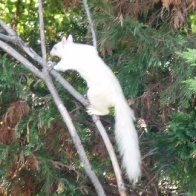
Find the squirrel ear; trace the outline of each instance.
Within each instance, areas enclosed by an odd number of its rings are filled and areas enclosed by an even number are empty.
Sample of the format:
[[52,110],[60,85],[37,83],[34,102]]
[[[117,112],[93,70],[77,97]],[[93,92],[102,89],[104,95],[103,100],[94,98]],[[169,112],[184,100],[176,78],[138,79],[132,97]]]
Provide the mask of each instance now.
[[66,38],[67,37],[62,37],[62,41],[63,45],[65,45],[67,41]]
[[67,39],[67,40],[69,43],[73,42],[73,38],[71,34],[70,34]]

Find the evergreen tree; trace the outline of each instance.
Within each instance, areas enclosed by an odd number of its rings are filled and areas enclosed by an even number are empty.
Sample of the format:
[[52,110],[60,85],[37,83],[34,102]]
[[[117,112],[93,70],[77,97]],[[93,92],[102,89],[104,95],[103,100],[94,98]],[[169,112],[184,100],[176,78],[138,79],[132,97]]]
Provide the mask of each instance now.
[[[95,0],[89,2],[97,32],[99,53],[111,68],[120,81],[127,99],[135,111],[140,139],[141,148],[143,156],[143,176],[135,188],[127,184],[130,194],[167,195],[171,194],[190,193],[195,194],[196,164],[195,166],[196,150],[195,140],[196,136],[195,112],[196,102],[195,94],[196,90],[195,66],[196,62],[195,38],[196,28],[196,16],[195,12],[196,5],[194,0],[184,1],[153,0],[147,1],[143,0],[129,1]],[[20,64],[0,50],[0,169],[0,194],[31,195],[94,195],[94,190],[88,180],[87,176],[83,174],[83,166],[80,161],[67,131],[44,83],[37,81],[36,77],[29,72]],[[58,90],[65,103],[78,130],[93,167],[100,179],[104,182],[106,193],[114,195],[118,195],[115,178],[108,155],[98,134],[84,110],[60,85],[56,84]],[[58,41],[62,35],[72,34],[77,41],[91,43],[91,38],[87,23],[86,15],[80,1],[76,0],[69,2],[44,1],[46,34],[48,52],[54,43]],[[0,4],[0,19],[7,23],[38,52],[40,52],[37,1],[14,1],[2,0]],[[86,91],[85,82],[74,72],[70,72],[64,76],[84,95]],[[102,117],[104,124],[109,131],[111,139],[113,139],[113,117]]]

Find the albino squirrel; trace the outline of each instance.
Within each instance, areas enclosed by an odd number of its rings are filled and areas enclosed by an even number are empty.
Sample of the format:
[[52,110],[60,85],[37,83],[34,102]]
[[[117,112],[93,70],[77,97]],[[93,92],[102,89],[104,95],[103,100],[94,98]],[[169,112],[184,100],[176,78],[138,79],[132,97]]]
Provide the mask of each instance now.
[[141,174],[141,170],[140,168],[141,162],[141,158],[138,141],[138,136],[133,122],[135,118],[133,112],[130,108],[124,96],[120,85],[117,79],[111,70],[104,62],[99,56],[96,50],[93,46],[82,44],[74,43],[71,35],[66,39],[64,36],[60,42],[54,45],[50,53],[53,56],[57,56],[61,58],[60,62],[54,66],[54,69],[59,71],[74,70],[78,72],[83,78],[87,82],[88,88],[87,96],[89,100],[91,105],[88,110],[89,114],[101,115],[105,115],[109,114],[109,108],[114,106],[115,110],[115,135],[119,150],[122,157],[122,164],[125,169],[127,174],[130,181],[136,183]]

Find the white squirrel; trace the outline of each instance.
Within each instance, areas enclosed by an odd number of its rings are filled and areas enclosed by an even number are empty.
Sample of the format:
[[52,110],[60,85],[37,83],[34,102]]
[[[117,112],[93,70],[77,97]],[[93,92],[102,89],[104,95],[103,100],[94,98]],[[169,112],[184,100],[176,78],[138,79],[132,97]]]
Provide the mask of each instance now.
[[90,114],[101,115],[105,115],[109,114],[109,108],[114,106],[115,110],[115,136],[122,159],[122,165],[125,169],[127,174],[130,181],[131,182],[135,183],[141,175],[141,158],[138,141],[138,137],[137,132],[134,125],[134,120],[135,120],[133,112],[129,106],[124,96],[120,85],[117,79],[111,70],[104,62],[99,56],[95,48],[92,46],[85,44],[74,43],[71,35],[66,39],[64,36],[60,42],[54,45],[50,53],[53,56],[57,56],[61,58],[60,62],[54,66],[54,69],[59,71],[74,70],[78,72],[81,76],[87,82],[88,88],[87,96],[89,100],[91,105],[88,111]]

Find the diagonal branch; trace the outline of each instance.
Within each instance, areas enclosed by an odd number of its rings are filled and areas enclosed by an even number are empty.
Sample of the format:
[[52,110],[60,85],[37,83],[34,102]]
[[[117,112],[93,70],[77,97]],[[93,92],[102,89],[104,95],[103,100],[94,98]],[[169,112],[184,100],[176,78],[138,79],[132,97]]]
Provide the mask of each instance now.
[[[82,145],[79,137],[68,113],[68,112],[64,106],[62,101],[58,95],[52,81],[49,80],[46,75],[41,74],[35,69],[34,71],[34,67],[32,64],[9,45],[1,41],[0,42],[0,48],[1,48],[6,52],[12,56],[17,60],[20,62],[33,73],[37,76],[39,77],[46,82],[48,88],[54,100],[57,107],[63,118],[63,119],[66,123],[67,127],[68,127],[74,143],[75,144],[77,143],[76,147],[78,152],[86,170],[88,170],[87,174],[93,178],[93,183],[95,187],[99,187],[99,183],[100,184],[98,180],[95,179],[97,178],[96,176],[92,170],[84,149]],[[103,196],[101,195],[105,195],[103,191],[102,192],[100,191],[98,195]]]
[[[9,36],[5,35],[0,33],[0,39],[5,40],[3,41],[8,41],[18,46],[29,56],[35,61],[39,63],[42,67],[43,65],[43,61],[41,56],[40,56],[31,48],[30,48],[15,32],[13,36],[12,34]],[[79,93],[73,88],[73,86],[62,77],[61,74],[60,74],[54,70],[50,70],[52,71],[50,72],[55,79],[61,84],[63,85],[63,86],[71,95],[85,106],[87,107],[89,104],[87,100]],[[7,28],[5,29],[7,29],[11,28],[9,27],[1,20],[0,21],[0,25],[4,25],[2,26]],[[13,30],[9,29],[8,32],[12,32]]]
[[6,25],[2,20],[0,20],[0,24],[1,26],[9,35],[14,36],[16,35],[16,33],[12,28],[8,27],[7,23]]
[[106,194],[105,193],[101,184],[99,180],[93,171],[90,164],[83,146],[81,142],[80,138],[77,133],[76,129],[68,112],[57,92],[57,91],[49,74],[47,69],[46,54],[45,39],[44,28],[43,15],[42,0],[38,0],[39,4],[39,12],[40,28],[41,44],[43,59],[43,68],[44,66],[43,72],[46,77],[45,76],[45,81],[48,88],[59,111],[69,131],[78,153],[80,158],[80,159],[84,165],[84,168],[87,174],[94,186],[96,191],[99,196],[103,196]]
[[18,46],[25,52],[34,60],[38,62],[39,64],[43,66],[42,56],[41,58],[32,48],[28,47],[28,44],[24,42],[21,38],[21,37],[18,36],[17,33],[1,20],[0,21],[0,25],[5,29],[8,34],[9,35],[0,34],[0,39],[3,39],[1,40],[12,42],[12,43],[17,45]]
[[38,77],[42,79],[44,79],[44,77],[41,71],[38,69],[25,58],[10,46],[2,41],[0,39],[0,47],[5,51],[16,59],[21,63],[28,69]]
[[0,39],[1,39],[8,42],[15,42],[16,39],[13,37],[5,35],[1,33],[0,34]]

